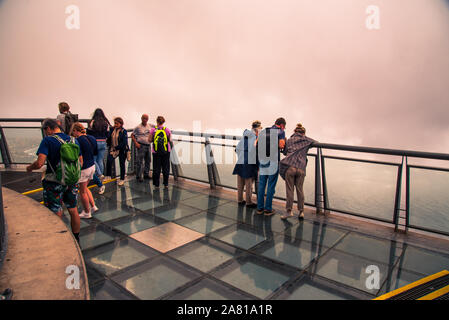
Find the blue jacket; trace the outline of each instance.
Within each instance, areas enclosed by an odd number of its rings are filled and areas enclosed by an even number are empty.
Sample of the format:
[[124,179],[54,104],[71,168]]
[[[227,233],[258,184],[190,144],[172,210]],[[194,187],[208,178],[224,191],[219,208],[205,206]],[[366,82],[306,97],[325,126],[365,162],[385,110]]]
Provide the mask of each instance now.
[[253,131],[246,129],[243,134],[242,138],[237,145],[235,151],[237,153],[238,159],[233,172],[234,175],[238,175],[243,178],[257,178],[258,169],[257,150],[257,146],[255,145],[257,137]]

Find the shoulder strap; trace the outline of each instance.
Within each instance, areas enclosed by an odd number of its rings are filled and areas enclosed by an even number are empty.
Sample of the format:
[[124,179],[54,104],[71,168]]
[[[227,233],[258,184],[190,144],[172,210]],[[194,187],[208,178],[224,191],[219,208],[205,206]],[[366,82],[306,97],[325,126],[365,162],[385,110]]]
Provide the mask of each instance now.
[[55,134],[55,135],[50,136],[53,137],[57,139],[61,144],[66,144],[66,143],[62,138]]

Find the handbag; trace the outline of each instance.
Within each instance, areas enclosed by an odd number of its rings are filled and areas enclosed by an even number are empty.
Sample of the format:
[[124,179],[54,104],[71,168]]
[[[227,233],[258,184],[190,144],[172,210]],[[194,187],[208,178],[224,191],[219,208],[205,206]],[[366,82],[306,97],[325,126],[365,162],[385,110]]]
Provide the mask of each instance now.
[[279,173],[281,177],[285,180],[285,175],[289,167],[289,165],[285,164],[281,161],[279,164]]

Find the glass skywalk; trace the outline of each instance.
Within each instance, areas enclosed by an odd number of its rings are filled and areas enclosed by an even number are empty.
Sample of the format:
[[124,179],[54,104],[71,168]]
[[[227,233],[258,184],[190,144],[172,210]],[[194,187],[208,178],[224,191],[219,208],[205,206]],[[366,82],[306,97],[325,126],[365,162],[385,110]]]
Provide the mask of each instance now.
[[[345,228],[320,220],[310,213],[303,222],[295,218],[283,221],[278,214],[271,216],[258,215],[255,210],[239,206],[231,194],[189,182],[173,185],[166,189],[155,189],[148,183],[139,183],[132,178],[122,187],[117,187],[115,181],[106,185],[106,193],[98,196],[96,186],[92,190],[99,210],[88,220],[81,220],[81,246],[88,271],[88,277],[92,299],[370,299],[444,269],[448,269],[449,259],[447,252],[439,252],[401,242],[397,242],[356,231],[349,225]],[[377,266],[380,272],[380,285],[378,289],[369,289],[366,284],[369,274],[365,272],[370,265]],[[63,218],[68,225],[69,221],[67,214]]]

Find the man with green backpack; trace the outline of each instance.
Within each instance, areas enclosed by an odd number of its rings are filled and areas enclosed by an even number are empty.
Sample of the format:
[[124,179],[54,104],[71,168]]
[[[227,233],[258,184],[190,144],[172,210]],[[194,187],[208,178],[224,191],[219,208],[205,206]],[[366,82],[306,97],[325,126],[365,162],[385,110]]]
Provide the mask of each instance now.
[[72,232],[79,243],[80,220],[77,207],[78,183],[81,174],[82,158],[78,141],[74,138],[69,136],[61,131],[55,119],[45,119],[42,124],[42,129],[45,135],[37,151],[38,159],[26,168],[28,172],[39,169],[47,162],[47,168],[42,182],[44,203],[49,209],[60,217],[62,217],[63,209],[62,204],[65,204],[71,217],[71,224]]

